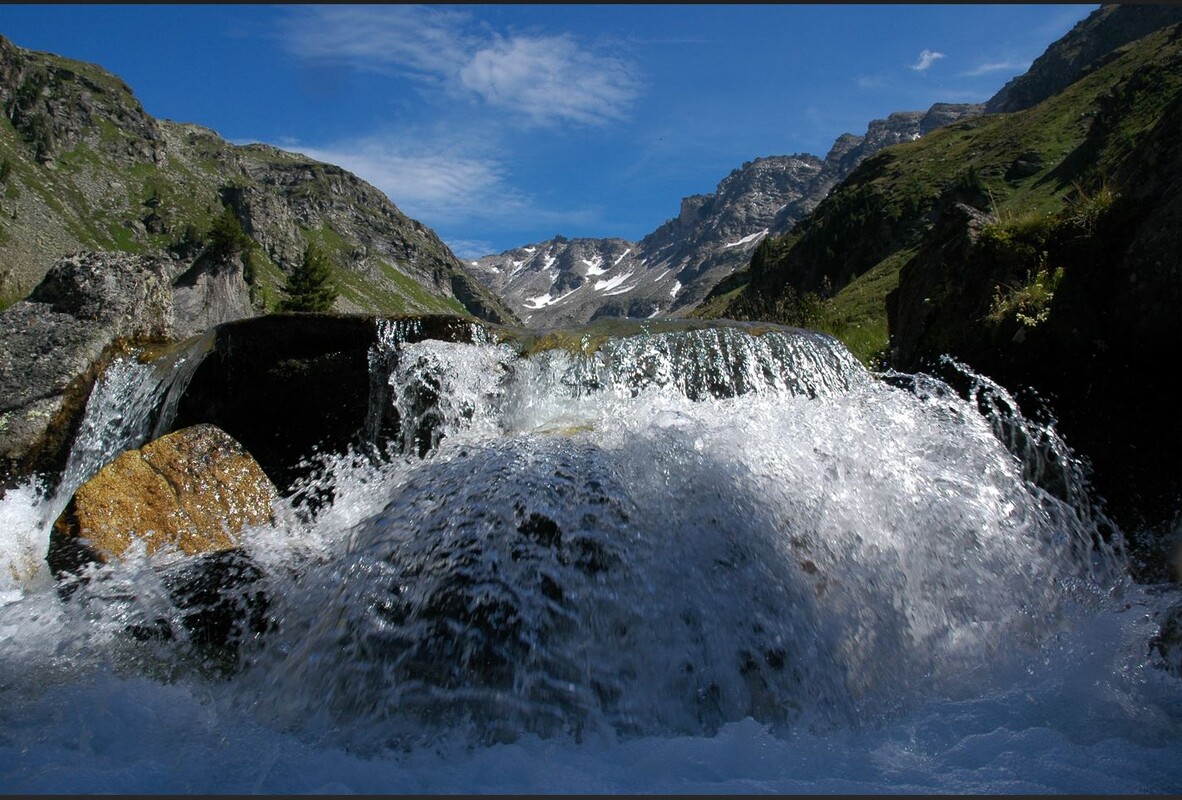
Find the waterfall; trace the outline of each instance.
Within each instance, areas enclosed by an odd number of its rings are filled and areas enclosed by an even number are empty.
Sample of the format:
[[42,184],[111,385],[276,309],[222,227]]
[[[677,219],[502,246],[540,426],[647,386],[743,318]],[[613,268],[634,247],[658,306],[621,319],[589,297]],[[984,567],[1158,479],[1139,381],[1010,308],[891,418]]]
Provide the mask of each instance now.
[[[698,790],[1037,789],[1170,790],[1182,784],[1173,751],[1182,740],[1182,700],[1148,644],[1178,593],[1127,579],[1123,539],[1086,482],[1087,471],[1048,421],[1032,422],[1004,388],[952,361],[941,376],[870,372],[830,336],[772,326],[639,326],[623,331],[577,330],[547,339],[477,325],[446,342],[415,320],[381,322],[369,353],[370,391],[361,450],[326,455],[301,491],[323,489],[324,505],[304,508],[296,494],[277,503],[275,522],[245,532],[242,551],[262,576],[248,588],[269,598],[267,631],[243,644],[231,671],[214,674],[183,636],[138,638],[125,632],[175,615],[155,557],[141,552],[98,569],[90,586],[63,602],[48,579],[0,584],[0,699],[6,707],[6,736],[56,742],[99,772],[125,769],[106,749],[72,741],[76,730],[123,740],[168,762],[190,748],[215,767],[176,766],[158,785],[254,790],[533,790]],[[119,359],[94,389],[65,487],[117,453],[164,429],[207,342],[149,364]],[[42,507],[18,487],[0,502],[0,529],[22,530]],[[10,571],[45,543],[2,538]],[[664,781],[633,780],[638,764],[670,764]],[[1014,769],[1033,770],[1043,782],[1013,782]],[[62,784],[12,778],[5,788]],[[27,764],[0,737],[0,757]],[[1070,776],[1044,766],[1070,762]]]
[[[288,722],[314,712],[347,727],[349,747],[401,745],[431,735],[440,720],[461,720],[479,741],[513,740],[522,734],[703,734],[748,715],[769,724],[830,726],[873,717],[924,687],[958,692],[980,663],[1038,649],[1072,605],[1095,603],[1121,575],[1121,556],[1102,518],[1032,485],[1025,464],[998,439],[998,421],[933,378],[908,392],[876,379],[829,336],[797,331],[752,332],[724,327],[607,339],[596,348],[552,349],[524,357],[506,344],[395,340],[396,357],[371,360],[401,423],[394,460],[366,470],[363,491],[337,499],[351,510],[326,559],[283,595],[319,594],[317,603],[285,608],[286,644],[261,652],[254,674],[264,676],[275,715]],[[339,487],[356,479],[344,468],[323,478]],[[1034,431],[1013,407],[1007,424]]]

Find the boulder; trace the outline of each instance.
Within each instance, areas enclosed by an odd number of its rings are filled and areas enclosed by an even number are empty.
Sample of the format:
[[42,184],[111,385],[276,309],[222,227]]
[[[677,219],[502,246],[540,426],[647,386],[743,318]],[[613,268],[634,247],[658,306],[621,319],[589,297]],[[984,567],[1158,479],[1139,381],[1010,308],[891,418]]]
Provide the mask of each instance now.
[[[205,357],[179,400],[174,425],[178,428],[203,423],[215,425],[242,443],[284,494],[289,494],[300,481],[316,471],[315,454],[342,453],[363,443],[371,411],[371,392],[385,385],[371,386],[370,359],[377,344],[380,318],[362,315],[319,314],[290,312],[219,324],[211,352]],[[405,340],[409,342],[432,338],[454,341],[472,341],[473,322],[454,315],[422,315],[396,318],[406,323]],[[378,441],[368,442],[381,448],[399,428],[396,410],[383,401],[377,426]]]
[[118,558],[138,539],[145,543],[149,553],[168,546],[190,555],[226,550],[237,546],[241,529],[270,521],[276,489],[249,453],[235,440],[213,425],[198,425],[166,435],[139,449],[122,454],[80,487],[53,526],[47,561],[55,575],[77,574],[87,563]]
[[80,252],[59,260],[29,297],[0,314],[0,427],[0,472],[19,474],[54,471],[64,464],[73,430],[105,357],[123,342],[166,339],[172,336],[173,311],[168,262],[160,259],[125,254]]
[[240,257],[221,260],[204,255],[192,263],[122,253],[81,251],[58,261],[27,299],[0,313],[0,442],[0,483],[35,473],[51,476],[63,469],[73,437],[95,381],[115,354],[127,352],[132,345],[172,341],[204,332],[207,327],[253,315]]

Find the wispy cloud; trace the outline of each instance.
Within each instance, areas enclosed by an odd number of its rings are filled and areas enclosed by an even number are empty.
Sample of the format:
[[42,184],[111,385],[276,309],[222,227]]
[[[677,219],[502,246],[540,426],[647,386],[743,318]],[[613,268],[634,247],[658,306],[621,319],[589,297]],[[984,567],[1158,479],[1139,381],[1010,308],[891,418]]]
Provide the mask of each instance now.
[[1029,67],[1030,62],[1008,61],[1002,61],[998,62],[993,62],[983,63],[972,69],[959,73],[960,77],[975,77],[996,72],[1007,71],[1016,74],[1023,72]]
[[637,93],[637,85],[624,61],[584,50],[568,35],[549,37],[500,39],[475,53],[459,74],[460,82],[492,105],[524,113],[534,121],[543,124],[564,120],[592,124],[621,118]]
[[[285,139],[279,146],[322,162],[338,165],[380,189],[406,214],[443,234],[446,229],[454,231],[491,226],[495,228],[519,224],[523,219],[556,226],[557,231],[569,225],[583,226],[600,220],[602,208],[556,208],[513,186],[509,168],[485,146],[474,141],[416,132],[412,135],[385,132],[316,147]],[[462,258],[474,258],[494,251],[487,242],[465,239],[461,231],[459,238],[446,240]]]
[[935,51],[925,49],[920,52],[918,61],[909,68],[918,71],[927,71],[937,59],[945,58],[945,54]]
[[495,248],[492,243],[484,240],[477,240],[449,238],[445,241],[455,255],[462,259],[473,260],[494,253]]
[[491,107],[509,112],[518,124],[548,126],[566,123],[597,125],[626,117],[641,89],[631,64],[612,54],[586,45],[572,35],[502,35],[477,25],[464,12],[427,6],[325,7],[296,8],[279,33],[285,46],[293,55],[312,60],[345,63],[356,69],[407,75],[460,98],[482,101]]

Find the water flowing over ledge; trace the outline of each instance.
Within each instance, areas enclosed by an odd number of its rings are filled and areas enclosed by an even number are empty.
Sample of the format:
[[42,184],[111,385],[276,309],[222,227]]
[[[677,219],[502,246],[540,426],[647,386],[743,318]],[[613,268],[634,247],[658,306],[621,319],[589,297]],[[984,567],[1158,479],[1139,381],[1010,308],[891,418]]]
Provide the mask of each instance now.
[[[215,761],[227,755],[209,732],[219,730],[264,762],[303,766],[304,782],[239,757],[225,774],[187,772],[190,788],[271,791],[294,786],[386,790],[647,790],[992,791],[1058,789],[1170,790],[1182,776],[1167,754],[1182,739],[1177,678],[1154,667],[1146,643],[1170,596],[1125,579],[1122,537],[1090,501],[1081,471],[1053,430],[1026,422],[1003,388],[964,372],[977,391],[969,400],[933,376],[873,375],[831,338],[807,332],[734,326],[604,333],[602,328],[532,339],[473,325],[433,339],[417,321],[378,321],[361,361],[364,373],[352,448],[324,451],[292,485],[273,525],[253,529],[243,546],[264,573],[274,627],[244,648],[233,675],[211,676],[184,639],[139,641],[122,634],[129,624],[174,615],[150,558],[142,553],[99,571],[86,591],[64,604],[29,558],[39,547],[45,500],[19,489],[0,502],[6,532],[0,691],[10,703],[0,753],[8,789],[68,786],[50,764],[59,745],[43,745],[44,759],[18,754],[19,738],[69,742],[76,727],[100,733],[117,715],[147,710],[176,744],[196,738],[198,755]],[[128,402],[95,402],[84,426],[115,453],[167,423],[166,384],[127,362],[103,380]],[[998,750],[1027,752],[1028,778],[1009,780]],[[83,763],[99,773],[116,769],[107,751],[90,747]],[[115,737],[132,750],[170,759],[133,731]],[[717,767],[674,775],[656,763],[694,764],[699,755]],[[160,775],[120,786],[179,786]],[[1073,774],[1054,774],[1046,759],[1065,758]],[[1134,759],[1114,773],[1106,753]]]

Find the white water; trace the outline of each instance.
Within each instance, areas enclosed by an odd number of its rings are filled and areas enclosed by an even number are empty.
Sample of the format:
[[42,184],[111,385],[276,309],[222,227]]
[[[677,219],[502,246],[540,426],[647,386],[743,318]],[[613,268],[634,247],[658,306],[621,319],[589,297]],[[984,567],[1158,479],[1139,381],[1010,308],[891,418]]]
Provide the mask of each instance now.
[[332,483],[335,501],[314,516],[297,498],[280,506],[278,524],[250,531],[249,551],[264,571],[278,626],[244,651],[244,668],[228,680],[206,676],[183,640],[140,642],[122,634],[127,622],[175,616],[146,555],[133,555],[63,604],[43,568],[45,501],[30,487],[8,492],[0,507],[0,724],[0,790],[7,792],[823,792],[1176,792],[1182,789],[1182,680],[1154,666],[1148,644],[1175,592],[1130,583],[1074,477],[1062,479],[1070,505],[1028,483],[1054,467],[1041,454],[1064,451],[1051,434],[1018,421],[1022,441],[1046,441],[1019,462],[994,433],[1015,433],[928,378],[907,392],[865,373],[840,347],[821,337],[704,331],[617,340],[589,359],[554,351],[523,361],[505,346],[428,341],[403,346],[393,329],[373,355],[375,401],[397,407],[404,432],[377,465],[362,455],[333,459],[306,492]]

